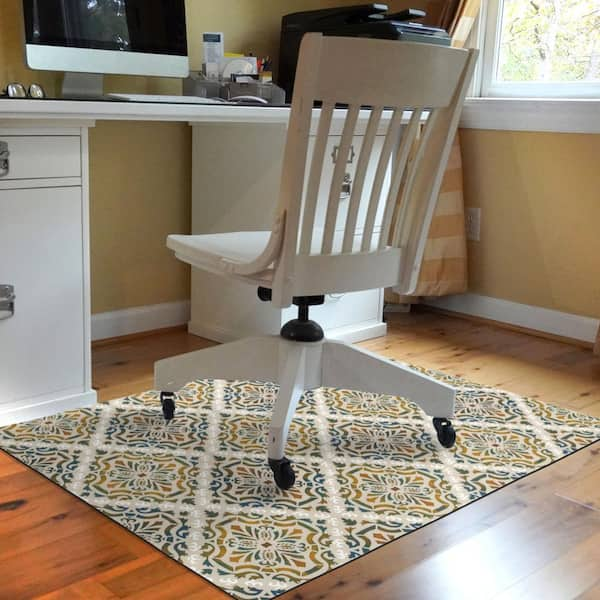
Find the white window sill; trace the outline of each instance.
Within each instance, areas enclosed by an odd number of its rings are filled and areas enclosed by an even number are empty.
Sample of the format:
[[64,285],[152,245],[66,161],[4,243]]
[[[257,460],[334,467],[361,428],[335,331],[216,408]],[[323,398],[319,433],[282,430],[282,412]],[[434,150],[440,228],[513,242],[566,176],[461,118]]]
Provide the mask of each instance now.
[[600,133],[600,99],[537,99],[515,98],[468,98],[465,103],[460,124],[461,128],[518,131],[563,132],[580,133]]

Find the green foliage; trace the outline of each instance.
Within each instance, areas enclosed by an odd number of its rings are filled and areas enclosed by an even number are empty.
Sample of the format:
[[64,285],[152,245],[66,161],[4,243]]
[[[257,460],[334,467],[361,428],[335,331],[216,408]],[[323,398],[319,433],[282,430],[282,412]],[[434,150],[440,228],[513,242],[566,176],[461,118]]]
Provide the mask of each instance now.
[[600,81],[600,0],[504,0],[499,64],[497,76],[499,80],[519,82],[535,81],[550,82]]

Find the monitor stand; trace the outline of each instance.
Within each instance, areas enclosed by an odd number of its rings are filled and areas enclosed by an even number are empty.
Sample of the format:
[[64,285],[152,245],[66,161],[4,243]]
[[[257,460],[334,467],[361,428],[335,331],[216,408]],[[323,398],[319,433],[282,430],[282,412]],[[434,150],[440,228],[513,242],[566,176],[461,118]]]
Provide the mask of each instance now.
[[67,99],[100,100],[104,100],[107,98],[103,95],[104,81],[104,76],[100,74],[72,72],[65,72],[62,89],[62,98]]

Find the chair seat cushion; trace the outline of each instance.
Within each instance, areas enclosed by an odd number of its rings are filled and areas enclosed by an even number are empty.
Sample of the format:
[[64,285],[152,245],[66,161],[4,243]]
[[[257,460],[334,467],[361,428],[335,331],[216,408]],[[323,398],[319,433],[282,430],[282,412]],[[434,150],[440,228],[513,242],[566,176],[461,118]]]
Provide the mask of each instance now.
[[256,259],[267,246],[271,231],[252,231],[250,232],[239,232],[201,235],[169,235],[167,239],[167,246],[176,253],[180,259],[196,266],[205,266],[213,270],[225,270],[223,260],[238,263],[247,263]]

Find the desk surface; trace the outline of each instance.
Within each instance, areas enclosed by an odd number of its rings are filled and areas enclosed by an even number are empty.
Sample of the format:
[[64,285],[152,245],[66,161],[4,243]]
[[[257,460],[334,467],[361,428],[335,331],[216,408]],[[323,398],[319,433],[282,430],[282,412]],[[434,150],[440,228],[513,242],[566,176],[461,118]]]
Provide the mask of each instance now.
[[[22,99],[0,99],[0,122],[31,121],[77,121],[116,120],[163,121],[196,123],[207,122],[273,124],[287,124],[290,113],[290,107],[218,105],[120,102],[116,101],[39,100]],[[341,121],[346,114],[345,109],[339,109],[334,112],[334,121]],[[369,110],[360,111],[359,121],[366,122],[370,114]],[[391,111],[385,111],[383,121],[387,122],[391,116]],[[314,109],[314,118],[318,118],[320,110]],[[406,121],[411,114],[406,113]]]

